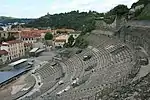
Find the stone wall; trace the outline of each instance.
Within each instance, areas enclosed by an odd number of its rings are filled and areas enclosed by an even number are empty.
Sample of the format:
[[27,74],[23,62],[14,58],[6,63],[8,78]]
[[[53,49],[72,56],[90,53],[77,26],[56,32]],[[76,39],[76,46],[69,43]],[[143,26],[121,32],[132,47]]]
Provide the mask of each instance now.
[[96,20],[96,29],[107,30],[111,30],[112,31],[116,29],[116,19],[112,24],[108,24],[102,20]]
[[141,46],[142,47],[146,50],[149,55],[150,53],[150,27],[146,27],[142,26],[141,27],[137,26],[125,26],[121,28],[117,34],[117,38],[118,37],[126,43],[131,44],[132,44],[133,47]]
[[148,20],[143,20],[141,21],[136,20],[132,21],[128,21],[127,25],[130,26],[143,27],[150,27],[150,21]]
[[115,32],[128,22],[126,20],[124,17],[120,18],[117,18],[117,16],[112,24],[108,24],[103,20],[96,20],[96,26],[95,24],[96,28],[94,29],[99,30],[101,30],[100,34],[102,31],[104,35],[106,32],[106,35],[111,34]]

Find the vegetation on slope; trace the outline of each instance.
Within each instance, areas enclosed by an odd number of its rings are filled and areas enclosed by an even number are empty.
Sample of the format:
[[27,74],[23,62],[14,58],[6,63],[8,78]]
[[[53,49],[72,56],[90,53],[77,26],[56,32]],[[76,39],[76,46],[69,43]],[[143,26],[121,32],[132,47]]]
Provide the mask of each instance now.
[[0,23],[1,23],[5,24],[18,22],[19,23],[27,23],[34,20],[34,19],[20,18],[16,18],[10,17],[0,16]]
[[[150,0],[140,0],[132,4],[131,9],[135,9],[136,8],[135,12],[132,14],[132,19],[137,20],[150,20],[150,6],[149,8],[150,4]],[[141,5],[145,6],[139,9],[137,9],[141,6],[143,6]]]
[[127,15],[129,11],[128,7],[125,5],[119,5],[115,7],[106,13],[104,17],[104,21],[108,24],[109,24],[113,23],[117,15],[119,17],[126,16],[127,16]]
[[74,46],[82,49],[86,48],[89,44],[87,40],[85,39],[86,37],[86,35],[81,35],[76,39],[75,44]]
[[137,15],[137,19],[140,20],[150,20],[150,4],[148,4],[141,12],[139,15],[138,17]]
[[94,22],[96,17],[102,16],[105,14],[98,13],[94,11],[84,12],[74,11],[70,11],[72,12],[64,13],[56,14],[52,15],[48,14],[40,18],[35,20],[36,21],[31,22],[25,26],[32,27],[38,27],[36,28],[43,27],[59,28],[69,28],[77,30],[81,30],[85,27],[87,27],[87,29],[92,28],[90,27],[94,27]]
[[150,0],[140,0],[132,4],[131,8],[135,8],[137,6],[144,4],[145,6],[150,3]]

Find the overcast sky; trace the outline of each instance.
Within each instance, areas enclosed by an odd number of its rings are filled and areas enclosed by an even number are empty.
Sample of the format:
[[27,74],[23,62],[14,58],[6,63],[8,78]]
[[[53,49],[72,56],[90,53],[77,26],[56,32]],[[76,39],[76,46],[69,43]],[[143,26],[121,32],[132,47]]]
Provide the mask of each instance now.
[[138,0],[0,0],[0,16],[8,16],[22,18],[37,18],[44,15],[49,12],[51,14],[63,12],[68,12],[74,10],[86,11],[93,10],[99,12],[104,12],[108,11],[114,7],[119,4],[124,4],[128,6],[129,7],[135,2]]

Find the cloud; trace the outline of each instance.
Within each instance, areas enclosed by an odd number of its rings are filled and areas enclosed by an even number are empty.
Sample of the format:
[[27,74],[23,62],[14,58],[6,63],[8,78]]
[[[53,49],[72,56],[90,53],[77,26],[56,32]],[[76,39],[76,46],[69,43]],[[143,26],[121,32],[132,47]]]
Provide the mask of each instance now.
[[8,0],[3,0],[0,5],[0,9],[3,9],[1,10],[0,11],[0,15],[16,17],[24,17],[33,18],[37,18],[44,15],[48,12],[51,14],[58,13],[68,12],[73,10],[86,11],[93,10],[99,12],[104,12],[108,11],[114,7],[119,4],[123,4],[128,5],[129,8],[133,3],[137,1],[138,0],[12,0],[14,1]]
[[129,7],[135,2],[138,0],[72,0],[72,1],[70,0],[70,2],[63,2],[63,0],[57,0],[55,1],[51,4],[50,13],[54,13],[67,12],[73,10],[80,10],[82,11],[95,10],[99,12],[104,12],[108,11],[119,4],[124,4],[128,6]]

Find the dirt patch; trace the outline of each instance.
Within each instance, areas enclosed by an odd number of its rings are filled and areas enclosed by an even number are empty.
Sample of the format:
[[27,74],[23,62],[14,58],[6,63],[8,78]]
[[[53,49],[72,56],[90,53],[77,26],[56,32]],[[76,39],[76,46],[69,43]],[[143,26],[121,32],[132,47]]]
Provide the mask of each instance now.
[[26,84],[25,83],[25,79],[27,76],[28,75],[24,75],[14,81],[8,84],[1,88],[0,89],[0,100],[11,100],[11,95],[15,94],[21,90]]

